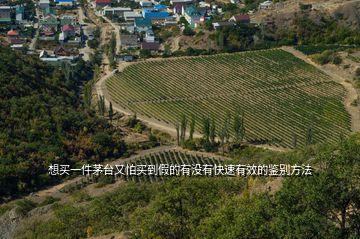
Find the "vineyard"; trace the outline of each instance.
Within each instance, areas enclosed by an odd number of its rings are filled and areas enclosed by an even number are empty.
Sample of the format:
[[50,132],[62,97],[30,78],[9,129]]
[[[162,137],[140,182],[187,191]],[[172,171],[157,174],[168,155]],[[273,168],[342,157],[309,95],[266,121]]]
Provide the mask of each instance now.
[[286,147],[294,147],[294,140],[299,145],[305,145],[307,132],[311,129],[314,142],[333,142],[338,140],[341,135],[349,134],[350,128],[350,118],[343,104],[345,90],[338,84],[334,82],[325,74],[289,53],[279,49],[271,50],[186,58],[181,58],[141,62],[129,66],[106,81],[106,86],[112,101],[124,109],[173,126],[177,122],[182,114],[189,116],[193,113],[196,117],[196,130],[201,133],[201,121],[204,116],[214,117],[218,130],[225,120],[228,112],[233,113],[238,106],[244,114],[246,133],[245,139],[252,143],[266,143]]

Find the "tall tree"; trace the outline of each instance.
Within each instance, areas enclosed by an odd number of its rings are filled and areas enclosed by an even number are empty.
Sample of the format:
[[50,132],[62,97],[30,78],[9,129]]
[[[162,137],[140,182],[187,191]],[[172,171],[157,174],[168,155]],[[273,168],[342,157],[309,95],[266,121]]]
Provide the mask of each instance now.
[[209,142],[210,140],[209,141],[210,133],[210,120],[208,116],[204,116],[203,119],[203,133],[202,131],[203,135],[203,139],[206,141],[204,142]]
[[113,109],[112,102],[110,102],[109,105],[109,113],[108,111],[110,121],[112,122],[113,116],[113,112],[114,114]]
[[183,114],[181,115],[180,128],[180,144],[183,144],[185,141],[186,134],[187,122],[186,116]]
[[195,131],[195,126],[196,122],[195,119],[195,115],[193,114],[191,115],[190,126],[189,139],[192,140],[193,140],[193,135]]
[[216,132],[216,126],[214,117],[212,117],[211,122],[210,128],[210,132],[209,136],[211,144],[215,144]]

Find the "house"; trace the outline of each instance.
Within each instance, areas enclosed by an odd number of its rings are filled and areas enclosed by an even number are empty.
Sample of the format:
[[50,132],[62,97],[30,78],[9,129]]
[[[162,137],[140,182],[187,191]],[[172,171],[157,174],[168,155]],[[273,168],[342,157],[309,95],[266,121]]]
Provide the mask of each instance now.
[[102,11],[101,14],[104,16],[117,16],[123,18],[124,16],[124,12],[131,12],[132,10],[131,8],[123,7],[115,7],[105,6]]
[[25,40],[21,38],[20,37],[18,32],[14,30],[11,30],[7,32],[8,43],[9,42],[11,44],[20,44],[25,43]]
[[21,5],[17,5],[16,7],[15,14],[16,12],[16,16],[15,19],[17,23],[19,23],[23,22],[24,18],[25,7]]
[[63,15],[60,20],[60,26],[69,25],[76,25],[77,23],[77,18],[74,16],[67,15]]
[[75,1],[73,0],[55,0],[56,5],[59,6],[69,6],[71,7],[75,5]]
[[95,5],[98,9],[99,8],[107,6],[110,6],[111,4],[111,0],[95,0]]
[[141,49],[143,49],[153,51],[158,51],[160,47],[160,43],[156,42],[143,42],[141,45]]
[[155,36],[153,31],[151,30],[147,30],[145,34],[145,41],[148,42],[155,42]]
[[193,3],[193,0],[170,0],[171,5],[173,5],[177,3],[184,3],[189,4]]
[[239,4],[241,2],[238,0],[231,0],[229,1],[233,4]]
[[181,15],[182,13],[182,8],[186,6],[187,3],[176,3],[174,4],[169,8],[172,9],[173,14]]
[[63,34],[65,39],[70,37],[75,36],[75,27],[72,25],[67,24],[63,26],[62,26],[61,30]]
[[142,11],[143,18],[147,18],[151,20],[164,20],[170,17],[170,15],[167,11],[167,6],[160,4],[156,4],[158,5],[155,5],[151,8],[143,8]]
[[0,24],[7,24],[11,22],[11,7],[9,6],[0,6]]
[[49,15],[39,21],[39,25],[41,29],[46,28],[51,28],[56,32],[58,29],[58,25],[59,23],[56,17],[52,15]]
[[43,13],[44,17],[48,16],[49,15],[54,15],[52,16],[56,17],[55,14],[55,9],[54,9],[50,7],[43,9]]
[[54,65],[58,65],[62,63],[63,62],[72,62],[78,58],[78,56],[57,56],[54,54],[49,54],[47,51],[43,50],[42,50],[39,55],[40,60]]
[[259,9],[270,9],[271,8],[273,4],[272,1],[268,0],[259,4]]
[[192,28],[196,28],[199,24],[203,24],[205,22],[206,8],[198,8],[191,5],[191,6],[184,8],[184,6],[182,11],[185,18],[188,22]]
[[217,30],[221,29],[225,27],[230,27],[235,25],[235,23],[233,22],[216,22],[212,23],[214,29]]
[[143,0],[141,1],[139,2],[141,3],[139,3],[141,7],[151,7],[152,6],[152,2],[151,1]]
[[123,13],[124,17],[124,20],[127,21],[135,21],[136,18],[142,18],[142,14],[141,14],[137,12],[131,11],[133,12],[125,12]]
[[79,54],[79,50],[76,48],[66,48],[63,46],[59,46],[54,49],[54,54],[57,56],[78,56]]
[[137,35],[123,34],[121,34],[120,37],[120,43],[122,48],[126,49],[137,48],[138,46],[138,40]]
[[118,57],[117,55],[117,60],[120,61],[130,62],[134,61],[134,56],[130,55],[119,55]]
[[150,29],[152,29],[152,23],[150,19],[148,18],[136,18],[134,24],[134,26],[137,32],[145,32]]
[[249,24],[250,22],[250,17],[247,15],[236,15],[232,16],[229,20],[229,22],[233,22],[245,24]]
[[39,7],[42,9],[49,8],[50,6],[50,1],[48,0],[39,0]]

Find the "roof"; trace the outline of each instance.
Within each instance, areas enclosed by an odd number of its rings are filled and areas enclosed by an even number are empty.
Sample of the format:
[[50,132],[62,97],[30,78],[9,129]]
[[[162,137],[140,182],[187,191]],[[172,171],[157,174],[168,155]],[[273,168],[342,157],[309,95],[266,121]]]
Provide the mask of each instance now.
[[160,46],[160,43],[154,42],[150,43],[152,42],[144,42],[141,44],[141,48],[143,49],[154,50],[159,50]]
[[186,8],[185,11],[186,14],[191,17],[196,16],[204,16],[206,12],[206,9],[198,8],[197,8],[193,6],[190,6]]
[[141,18],[142,16],[141,14],[133,11],[129,12],[124,12],[124,18]]
[[157,4],[153,6],[154,11],[155,10],[159,10],[157,11],[164,9],[168,8],[167,7],[166,5],[161,4]]
[[75,2],[75,0],[56,0],[54,1],[59,3],[60,2],[67,2],[72,3],[70,2]]
[[72,19],[66,18],[62,18],[64,19],[60,19],[60,25],[63,25],[61,26],[66,25],[72,25],[70,24],[74,21]]
[[11,6],[0,6],[0,10],[11,10]]
[[143,16],[144,18],[157,19],[167,18],[169,17],[169,13],[167,12],[160,12],[151,8],[144,8],[143,11]]
[[20,5],[16,6],[16,12],[17,14],[22,13],[24,13],[25,7],[23,6],[18,6]]
[[98,4],[111,4],[111,0],[95,0],[95,3]]
[[7,32],[7,35],[10,36],[18,36],[19,35],[17,31],[13,30],[11,30]]
[[135,21],[135,26],[138,27],[151,27],[152,25],[151,19],[147,18],[136,18]]
[[62,28],[62,31],[75,31],[75,30],[74,26],[73,26],[69,24],[65,24]]
[[122,34],[121,33],[120,38],[121,45],[133,45],[137,44],[137,35]]
[[228,26],[232,26],[236,23],[230,22],[214,22],[213,25],[215,27],[221,27]]
[[250,17],[247,15],[234,15],[233,18],[237,21],[250,21]]

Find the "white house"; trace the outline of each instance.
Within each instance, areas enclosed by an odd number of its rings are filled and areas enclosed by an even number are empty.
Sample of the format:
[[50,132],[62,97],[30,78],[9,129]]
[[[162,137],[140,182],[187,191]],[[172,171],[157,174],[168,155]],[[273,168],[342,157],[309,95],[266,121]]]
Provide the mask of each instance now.
[[259,4],[259,9],[270,9],[271,8],[273,4],[272,1],[266,0],[268,1],[263,2]]
[[141,0],[143,1],[139,1],[141,2],[139,3],[141,7],[151,7],[152,6],[152,2],[147,0]]
[[137,12],[132,11],[130,12],[124,12],[123,14],[125,21],[133,21],[137,18],[142,18],[142,14]]
[[105,6],[101,12],[103,16],[107,16],[109,15],[114,16],[124,17],[124,12],[131,12],[132,10],[131,8],[123,7],[115,7]]
[[153,31],[151,30],[147,30],[145,34],[145,41],[148,42],[152,43],[155,42],[155,36]]

